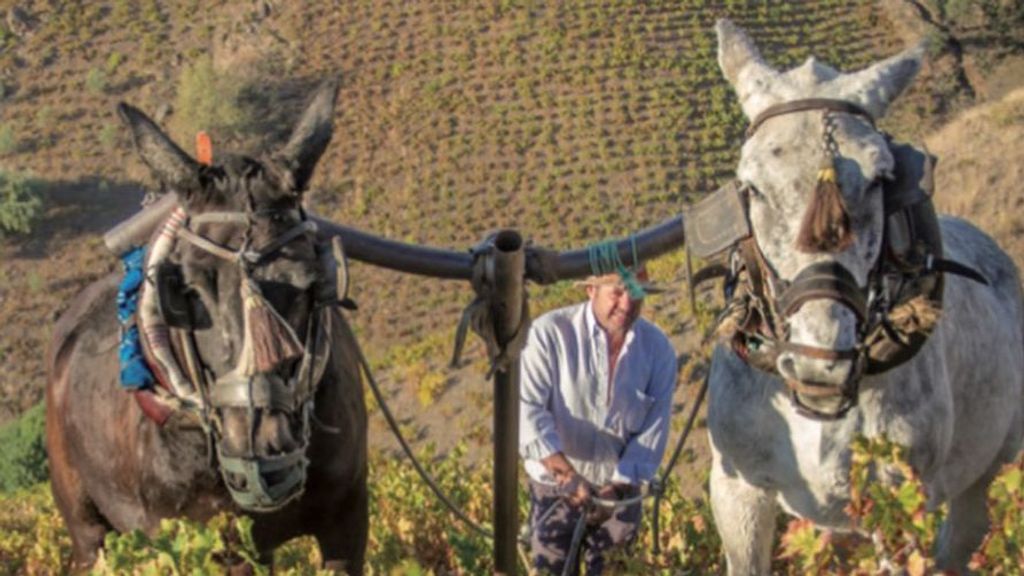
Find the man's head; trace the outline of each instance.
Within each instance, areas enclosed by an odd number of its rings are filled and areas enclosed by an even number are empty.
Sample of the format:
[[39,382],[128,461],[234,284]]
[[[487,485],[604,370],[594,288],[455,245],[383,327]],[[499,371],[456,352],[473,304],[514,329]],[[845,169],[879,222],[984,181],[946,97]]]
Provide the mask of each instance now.
[[[611,336],[620,337],[625,335],[639,316],[642,309],[643,297],[635,298],[621,276],[615,273],[598,276],[592,276],[581,283],[586,287],[595,318],[600,326]],[[660,291],[648,282],[648,276],[645,268],[641,268],[635,272],[636,279],[645,293]]]

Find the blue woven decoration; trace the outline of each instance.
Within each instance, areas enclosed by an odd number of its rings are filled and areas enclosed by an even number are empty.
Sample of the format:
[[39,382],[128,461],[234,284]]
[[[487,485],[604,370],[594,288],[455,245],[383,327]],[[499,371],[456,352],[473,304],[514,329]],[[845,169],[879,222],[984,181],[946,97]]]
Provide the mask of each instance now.
[[125,274],[119,286],[117,297],[117,309],[118,319],[121,326],[121,339],[119,347],[120,379],[122,387],[129,389],[138,389],[151,386],[156,380],[144,358],[138,328],[133,321],[138,304],[139,292],[144,280],[145,247],[138,247],[123,253],[122,260]]
[[[644,298],[646,293],[637,278],[634,270],[626,267],[619,256],[617,239],[612,239],[589,246],[588,253],[592,274],[598,276],[614,273],[618,274],[630,295],[630,299],[637,300]],[[630,236],[634,268],[638,266],[637,250],[635,238]]]

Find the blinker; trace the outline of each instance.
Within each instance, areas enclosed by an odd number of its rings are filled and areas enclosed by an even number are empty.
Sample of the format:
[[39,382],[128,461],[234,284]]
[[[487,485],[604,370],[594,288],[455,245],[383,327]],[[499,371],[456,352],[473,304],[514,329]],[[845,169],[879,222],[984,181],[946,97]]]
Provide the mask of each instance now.
[[687,208],[684,219],[685,239],[688,250],[699,258],[706,259],[732,247],[740,240],[751,235],[751,229],[744,200],[742,196],[742,183],[736,179],[729,182],[705,198]]
[[208,311],[202,301],[193,290],[186,285],[181,266],[166,261],[159,264],[156,271],[156,291],[159,301],[160,312],[165,322],[169,327],[196,330],[207,329],[212,326],[212,320]]

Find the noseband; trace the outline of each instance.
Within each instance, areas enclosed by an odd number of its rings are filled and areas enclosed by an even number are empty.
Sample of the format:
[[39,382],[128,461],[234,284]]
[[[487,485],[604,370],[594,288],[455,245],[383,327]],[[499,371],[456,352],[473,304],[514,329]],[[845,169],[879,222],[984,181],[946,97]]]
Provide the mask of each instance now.
[[[792,281],[781,280],[761,252],[749,221],[749,187],[735,180],[687,211],[686,224],[687,250],[705,259],[728,252],[728,266],[709,266],[690,278],[694,284],[719,275],[725,276],[726,306],[718,320],[716,331],[744,361],[757,368],[778,374],[777,361],[780,354],[788,353],[825,361],[850,361],[854,364],[842,386],[784,380],[797,411],[811,418],[827,420],[841,419],[857,402],[861,375],[883,372],[912,358],[926,341],[941,312],[943,272],[959,274],[984,282],[980,274],[962,265],[942,259],[942,245],[936,213],[931,202],[931,156],[912,147],[895,143],[885,135],[896,162],[893,181],[884,183],[885,228],[881,253],[869,272],[867,286],[861,288],[847,269],[835,261],[818,262],[800,271]],[[828,300],[841,304],[857,317],[857,343],[853,348],[836,350],[790,342],[788,321],[807,301]],[[792,101],[769,107],[755,118],[746,132],[749,139],[768,119],[795,112],[823,111],[825,153],[838,158],[838,148],[829,131],[833,114],[850,114],[865,119],[874,129],[874,119],[866,110],[850,101],[815,98]],[[838,398],[837,410],[826,412],[812,408],[799,397]],[[914,316],[907,326],[899,325],[899,318]],[[920,174],[913,171],[921,164]]]

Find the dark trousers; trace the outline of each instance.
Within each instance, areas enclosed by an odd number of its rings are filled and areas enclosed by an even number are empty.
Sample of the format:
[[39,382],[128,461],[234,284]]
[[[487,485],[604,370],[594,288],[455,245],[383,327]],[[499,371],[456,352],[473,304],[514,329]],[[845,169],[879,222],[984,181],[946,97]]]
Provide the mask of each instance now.
[[[531,564],[542,574],[561,575],[571,548],[573,533],[583,510],[571,506],[560,497],[556,487],[537,483],[531,480],[529,484],[531,503],[529,522],[533,529],[530,545]],[[641,517],[642,507],[640,502],[627,507],[619,508],[606,520],[599,524],[588,524],[585,529],[578,556],[571,572],[574,576],[579,574],[579,555],[585,561],[588,576],[600,575],[604,567],[604,552],[615,546],[631,544],[635,538]],[[541,525],[537,522],[554,506]]]

